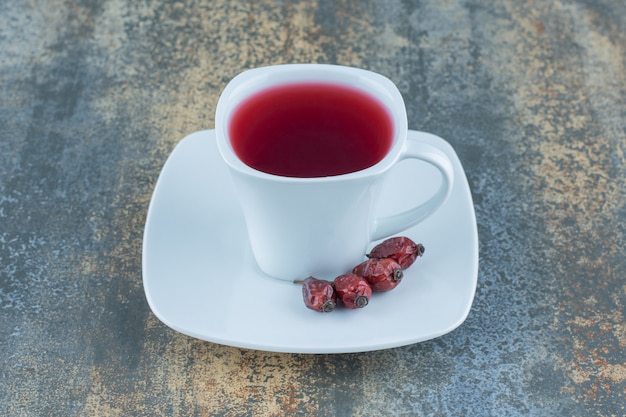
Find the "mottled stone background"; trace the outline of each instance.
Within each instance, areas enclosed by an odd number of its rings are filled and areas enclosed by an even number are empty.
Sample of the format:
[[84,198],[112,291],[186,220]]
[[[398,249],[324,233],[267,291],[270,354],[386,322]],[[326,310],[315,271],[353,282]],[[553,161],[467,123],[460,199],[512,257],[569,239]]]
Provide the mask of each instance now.
[[[0,416],[215,416],[219,415],[386,416],[626,416],[626,263],[624,259],[626,214],[626,3],[622,0],[266,0],[242,1],[0,0]],[[465,167],[474,198],[480,238],[480,272],[475,304],[465,324],[445,337],[415,345],[363,354],[315,355],[278,354],[226,347],[196,340],[167,329],[149,310],[141,284],[141,247],[145,215],[156,179],[168,154],[187,133],[212,127],[217,97],[229,79],[247,67],[294,62],[336,63],[366,68],[385,74],[398,85],[407,103],[410,128],[440,134],[455,147]]]

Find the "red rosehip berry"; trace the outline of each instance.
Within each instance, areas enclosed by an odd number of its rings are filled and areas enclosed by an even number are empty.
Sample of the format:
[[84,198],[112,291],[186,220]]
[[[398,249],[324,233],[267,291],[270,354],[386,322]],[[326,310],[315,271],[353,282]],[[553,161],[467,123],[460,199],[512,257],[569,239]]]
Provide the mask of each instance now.
[[319,279],[313,277],[309,277],[303,281],[295,281],[298,283],[302,283],[302,292],[305,305],[310,309],[321,312],[331,312],[336,306],[337,297],[332,283],[328,281]]
[[384,259],[370,259],[358,265],[353,269],[353,273],[366,279],[374,291],[388,291],[396,287],[401,281],[403,277],[403,272],[401,266],[394,260],[390,258]]
[[421,243],[417,244],[407,237],[394,237],[386,240],[374,247],[367,257],[371,259],[381,259],[390,258],[396,261],[400,265],[402,269],[406,269],[413,264],[417,257],[420,257],[424,254],[425,248]]
[[352,274],[343,274],[334,279],[334,285],[337,296],[347,308],[354,309],[365,307],[368,304],[372,294],[372,289],[368,282],[362,277]]

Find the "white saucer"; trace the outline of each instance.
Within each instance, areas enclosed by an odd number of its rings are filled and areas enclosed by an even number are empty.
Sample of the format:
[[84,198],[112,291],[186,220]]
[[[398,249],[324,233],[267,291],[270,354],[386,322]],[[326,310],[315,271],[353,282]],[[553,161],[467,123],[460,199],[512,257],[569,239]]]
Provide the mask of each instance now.
[[[143,241],[143,280],[147,300],[154,314],[170,328],[193,337],[225,345],[269,351],[299,353],[339,353],[368,351],[396,347],[428,340],[452,331],[466,319],[474,297],[478,270],[478,242],[476,220],[468,183],[456,153],[443,139],[427,133],[410,131],[410,135],[443,148],[453,162],[455,170],[454,187],[450,198],[433,216],[402,234],[426,245],[426,253],[406,272],[402,284],[388,293],[375,293],[367,307],[360,310],[337,309],[331,313],[318,313],[304,307],[299,285],[270,278],[260,271],[254,262],[247,239],[243,216],[233,191],[229,174],[218,153],[213,129],[190,134],[180,142],[169,157],[160,175],[149,207]],[[413,162],[396,165],[389,178],[386,190],[388,196],[380,209],[384,213],[394,213],[414,203],[411,190],[435,185],[419,183],[428,166]]]

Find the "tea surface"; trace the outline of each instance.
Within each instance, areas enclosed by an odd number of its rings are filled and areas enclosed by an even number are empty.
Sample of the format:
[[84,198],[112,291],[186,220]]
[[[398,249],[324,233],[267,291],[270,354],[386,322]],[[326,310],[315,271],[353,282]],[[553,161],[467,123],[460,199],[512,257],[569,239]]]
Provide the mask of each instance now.
[[250,97],[236,108],[229,124],[229,131],[234,151],[245,164],[260,171],[281,176],[309,178],[340,175],[361,170],[376,164],[387,154],[391,145],[393,132],[392,120],[384,106],[372,96],[359,90],[334,84],[305,83],[279,86],[261,91]]

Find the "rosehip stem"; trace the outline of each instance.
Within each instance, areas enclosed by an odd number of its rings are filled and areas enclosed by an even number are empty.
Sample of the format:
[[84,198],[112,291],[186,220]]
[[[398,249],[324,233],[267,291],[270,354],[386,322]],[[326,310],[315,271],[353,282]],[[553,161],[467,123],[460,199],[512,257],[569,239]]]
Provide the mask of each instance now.
[[366,296],[362,296],[362,295],[357,297],[354,303],[356,307],[361,308],[365,307],[368,303],[368,299]]
[[393,273],[393,280],[398,282],[402,280],[403,278],[403,273],[402,269],[398,268]]
[[330,300],[329,300],[323,304],[322,308],[322,312],[326,312],[325,313],[333,311],[336,306],[336,304],[334,301]]

